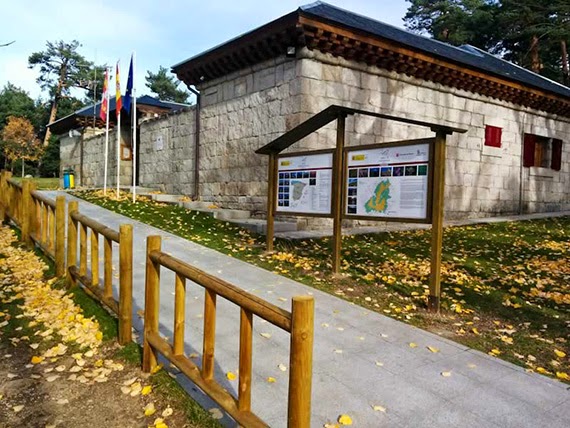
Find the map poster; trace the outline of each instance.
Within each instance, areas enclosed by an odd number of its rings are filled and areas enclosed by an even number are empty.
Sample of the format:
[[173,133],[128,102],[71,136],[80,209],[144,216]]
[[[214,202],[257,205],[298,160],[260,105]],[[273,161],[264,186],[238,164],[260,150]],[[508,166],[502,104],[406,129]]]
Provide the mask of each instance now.
[[330,215],[331,211],[332,191],[332,178],[333,156],[332,152],[310,154],[297,154],[278,158],[278,173],[277,212],[283,212],[299,214],[322,215]]
[[418,143],[378,146],[373,148],[351,149],[347,151],[347,173],[346,216],[389,218],[423,220],[428,219],[428,198],[430,182],[429,178],[430,170],[430,142],[423,140],[427,142]]

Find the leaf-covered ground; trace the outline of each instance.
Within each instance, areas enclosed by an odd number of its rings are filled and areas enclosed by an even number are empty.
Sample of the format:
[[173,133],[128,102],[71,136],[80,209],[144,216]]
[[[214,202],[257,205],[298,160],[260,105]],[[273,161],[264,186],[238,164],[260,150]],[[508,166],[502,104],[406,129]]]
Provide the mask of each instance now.
[[348,236],[343,237],[343,276],[331,276],[331,242],[329,238],[294,241],[277,239],[274,254],[264,254],[264,237],[252,234],[229,223],[217,221],[205,214],[186,210],[180,207],[154,202],[142,197],[134,204],[126,194],[116,200],[111,193],[105,198],[100,191],[75,192],[77,196],[111,210],[291,278],[376,311],[445,336],[479,350],[526,367],[530,371],[534,371],[570,382],[570,365],[568,345],[570,326],[570,217],[445,228],[442,279],[442,314],[434,315],[426,311],[429,272],[430,232],[423,230]]
[[48,279],[50,268],[37,254],[18,245],[15,232],[7,226],[0,226],[0,427],[169,427],[214,427],[218,426],[208,413],[186,397],[168,374],[171,370],[159,370],[151,376],[140,371],[140,348],[133,343],[121,348],[116,343],[116,321],[78,288],[70,292],[63,289],[63,281]]

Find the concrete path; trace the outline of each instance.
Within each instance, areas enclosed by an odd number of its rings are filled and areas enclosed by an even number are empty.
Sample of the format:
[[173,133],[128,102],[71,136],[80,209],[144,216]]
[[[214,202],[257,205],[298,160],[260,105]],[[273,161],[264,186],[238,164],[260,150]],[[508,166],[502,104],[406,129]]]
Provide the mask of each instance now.
[[[521,368],[498,359],[360,307],[272,273],[80,200],[80,211],[113,228],[125,222],[134,224],[134,306],[135,328],[141,332],[142,322],[135,313],[144,307],[144,279],[145,237],[150,234],[163,235],[163,250],[199,268],[231,282],[289,311],[291,296],[311,293],[316,299],[312,427],[322,427],[325,423],[335,422],[340,413],[350,415],[356,427],[502,427],[507,428],[570,427],[570,392],[566,385],[538,374],[527,373]],[[289,374],[278,369],[280,364],[288,366],[288,335],[257,318],[254,322],[253,385],[252,409],[272,427],[286,427],[287,380]],[[236,391],[237,381],[227,381],[225,374],[238,369],[239,309],[234,305],[220,298],[218,305],[216,348],[216,378],[229,390]],[[188,283],[187,291],[186,353],[201,353],[202,334],[203,290],[199,285]],[[172,325],[174,276],[163,268],[161,280],[161,309],[160,328],[163,335],[172,337]],[[206,409],[217,407],[179,374],[178,379]],[[431,353],[426,346],[439,347],[440,353]],[[226,416],[223,421],[226,426],[235,426]],[[374,411],[373,406],[383,406],[387,411]],[[276,383],[266,382],[268,376],[276,378]],[[410,349],[409,342],[416,342],[418,348]],[[452,372],[450,377],[441,376],[444,371]],[[272,334],[268,340],[261,333]]]

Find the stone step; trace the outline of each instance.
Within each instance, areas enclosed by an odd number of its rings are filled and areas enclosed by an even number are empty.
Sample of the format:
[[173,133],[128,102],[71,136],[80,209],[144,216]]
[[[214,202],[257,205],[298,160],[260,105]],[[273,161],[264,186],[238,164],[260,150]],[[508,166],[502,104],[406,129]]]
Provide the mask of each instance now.
[[[230,220],[231,222],[252,232],[260,234],[266,234],[266,220],[262,219],[245,219],[241,220]],[[275,221],[274,224],[274,232],[290,232],[297,231],[297,222]]]
[[181,202],[180,199],[184,197],[181,195],[159,194],[151,194],[151,199],[157,202],[173,204],[177,204]]
[[226,221],[245,219],[249,219],[251,215],[250,211],[218,208],[207,208],[213,205],[207,202],[191,201],[187,202],[182,202],[180,203],[184,208],[205,213],[212,215],[216,219]]

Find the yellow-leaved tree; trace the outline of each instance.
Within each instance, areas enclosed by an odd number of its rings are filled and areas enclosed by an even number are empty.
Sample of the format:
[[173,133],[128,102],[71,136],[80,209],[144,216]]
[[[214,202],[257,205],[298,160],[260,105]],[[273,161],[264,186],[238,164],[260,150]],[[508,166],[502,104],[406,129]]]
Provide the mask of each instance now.
[[43,151],[43,147],[40,141],[35,134],[33,126],[29,120],[23,117],[9,116],[6,125],[2,131],[1,136],[2,144],[5,157],[13,163],[20,158],[22,162],[22,178],[24,175],[25,161],[37,161],[41,156]]

